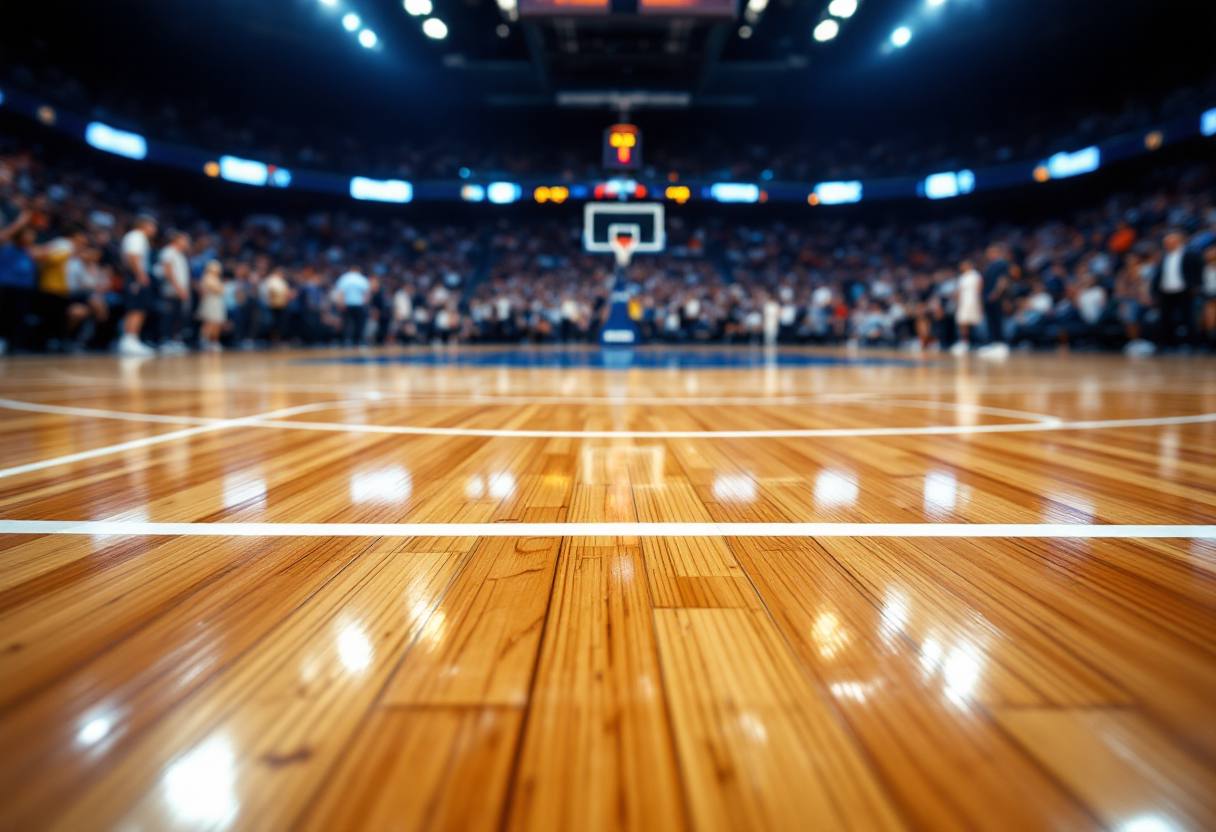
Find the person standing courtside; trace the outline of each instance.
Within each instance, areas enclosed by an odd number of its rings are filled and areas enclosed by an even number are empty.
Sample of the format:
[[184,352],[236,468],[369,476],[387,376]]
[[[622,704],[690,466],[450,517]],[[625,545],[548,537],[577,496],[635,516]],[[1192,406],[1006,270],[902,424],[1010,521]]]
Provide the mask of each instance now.
[[991,245],[987,251],[988,264],[983,275],[983,307],[987,339],[986,353],[995,355],[1000,351],[1007,351],[1004,333],[1004,306],[1010,282],[1010,265],[1003,248],[998,245]]
[[370,292],[370,282],[357,267],[353,267],[341,276],[335,285],[335,292],[341,309],[343,325],[343,341],[345,346],[363,346],[368,312],[367,308]]
[[155,351],[140,340],[140,335],[148,313],[152,311],[156,301],[150,270],[150,256],[152,240],[156,233],[158,223],[149,215],[144,214],[136,218],[135,225],[122,239],[121,249],[123,264],[126,274],[126,291],[125,295],[126,313],[123,325],[123,334],[117,346],[120,355],[145,357],[154,355]]
[[965,354],[970,348],[970,337],[973,329],[982,322],[982,303],[983,279],[970,261],[963,261],[960,265],[960,275],[957,281],[956,296],[956,310],[955,314],[959,337],[951,350],[957,355]]
[[[1161,337],[1162,346],[1176,348],[1193,339],[1195,328],[1193,304],[1194,295],[1201,285],[1203,265],[1199,254],[1184,248],[1185,238],[1181,232],[1175,230],[1166,234],[1163,240],[1164,254],[1152,284],[1152,294],[1160,313]],[[1180,328],[1185,328],[1186,336],[1179,335]]]
[[181,339],[181,331],[190,308],[191,274],[187,254],[190,250],[191,240],[188,234],[178,231],[171,235],[169,243],[160,251],[158,258],[161,280],[161,307],[159,324],[161,340],[160,352],[170,354],[180,354],[188,351]]

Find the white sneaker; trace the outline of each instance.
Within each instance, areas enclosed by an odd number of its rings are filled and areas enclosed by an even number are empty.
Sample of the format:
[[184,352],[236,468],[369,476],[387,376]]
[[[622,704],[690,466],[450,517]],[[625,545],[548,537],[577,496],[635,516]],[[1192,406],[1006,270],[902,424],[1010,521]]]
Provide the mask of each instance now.
[[1146,357],[1154,354],[1156,349],[1155,345],[1143,339],[1138,339],[1128,343],[1124,349],[1124,354],[1134,357]]
[[1009,347],[1002,342],[998,342],[981,347],[977,352],[978,356],[986,359],[1001,360],[1008,358],[1009,354]]
[[970,350],[970,344],[966,341],[957,341],[951,348],[951,353],[957,356],[965,355]]
[[154,350],[142,342],[137,336],[129,334],[125,334],[120,338],[117,350],[120,355],[142,357],[149,357],[157,354]]

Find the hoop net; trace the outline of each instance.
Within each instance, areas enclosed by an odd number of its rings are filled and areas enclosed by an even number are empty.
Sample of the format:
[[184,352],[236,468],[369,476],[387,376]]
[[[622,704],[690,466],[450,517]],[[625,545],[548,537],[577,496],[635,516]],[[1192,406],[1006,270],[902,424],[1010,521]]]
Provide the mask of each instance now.
[[640,230],[636,225],[614,224],[610,229],[610,237],[609,242],[616,258],[617,264],[622,268],[628,266],[639,242]]

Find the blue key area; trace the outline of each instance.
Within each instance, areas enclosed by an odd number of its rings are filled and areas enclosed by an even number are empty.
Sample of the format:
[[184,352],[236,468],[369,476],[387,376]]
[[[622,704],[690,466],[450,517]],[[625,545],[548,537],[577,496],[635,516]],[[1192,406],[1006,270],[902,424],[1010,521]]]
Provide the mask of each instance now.
[[926,362],[912,360],[865,356],[854,357],[782,352],[769,353],[757,350],[700,349],[655,350],[606,348],[595,350],[538,350],[516,349],[468,352],[426,352],[385,355],[359,355],[310,359],[300,363],[319,363],[448,366],[534,368],[591,368],[613,370],[644,369],[750,369],[768,366],[799,367],[831,366],[924,367]]

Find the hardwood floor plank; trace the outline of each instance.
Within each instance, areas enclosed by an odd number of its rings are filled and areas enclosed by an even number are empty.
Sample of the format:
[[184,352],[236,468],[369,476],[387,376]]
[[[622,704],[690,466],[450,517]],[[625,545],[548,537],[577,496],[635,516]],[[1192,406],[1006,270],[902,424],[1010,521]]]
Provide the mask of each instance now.
[[0,748],[10,749],[0,757],[0,829],[37,828],[133,748],[142,735],[274,629],[372,544],[372,539],[278,540],[253,546],[247,568],[228,571],[160,616],[0,717]]
[[732,609],[655,610],[656,631],[663,665],[663,675],[691,814],[696,830],[802,830],[806,829],[875,830],[905,828],[850,737],[842,730],[828,706],[806,681],[766,613]]
[[391,679],[382,701],[389,705],[506,706],[522,707],[527,704],[560,546],[560,539],[482,538],[450,590],[425,625],[417,641]]
[[892,606],[880,611],[835,559],[822,549],[772,546],[772,541],[737,539],[731,543],[794,652],[825,692],[913,827],[923,830],[1093,829],[1095,824],[1025,754],[994,726],[974,698],[974,691],[989,669],[985,642],[973,640],[975,633],[940,631],[936,645],[914,646],[904,631],[904,615]]
[[1115,829],[1153,828],[1187,830],[1207,830],[1216,828],[1216,770],[1191,756],[1171,742],[1147,718],[1130,709],[996,709],[994,718],[1046,768],[1068,786],[1104,823]]
[[561,553],[506,824],[506,828],[520,832],[685,829],[684,809],[667,719],[642,556],[637,546],[585,547],[583,539],[567,538]]
[[318,797],[293,827],[306,832],[492,832],[499,828],[522,718],[521,710],[509,708],[448,707],[405,708],[391,707],[374,709],[338,767],[323,784]]
[[649,537],[641,541],[653,605],[657,607],[760,607],[759,600],[726,542],[721,537],[663,538]]
[[403,551],[397,541],[380,541],[287,617],[281,626],[190,699],[194,707],[178,710],[152,729],[133,749],[57,818],[52,829],[79,830],[130,824],[159,829],[189,824],[225,824],[238,829],[270,830],[287,828],[299,812],[299,796],[313,793],[333,766],[387,678],[426,621],[463,561],[463,555]]

